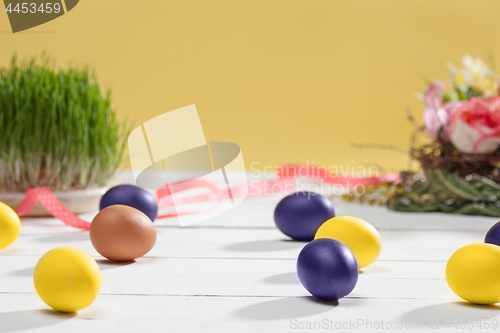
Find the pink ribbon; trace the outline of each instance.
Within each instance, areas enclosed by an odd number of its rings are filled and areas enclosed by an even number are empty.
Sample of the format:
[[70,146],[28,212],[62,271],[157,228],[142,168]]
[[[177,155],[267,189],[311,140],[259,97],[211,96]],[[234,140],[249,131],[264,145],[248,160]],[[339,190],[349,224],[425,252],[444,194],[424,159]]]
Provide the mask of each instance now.
[[399,173],[387,173],[379,176],[365,177],[355,177],[339,176],[335,174],[329,174],[325,167],[321,167],[300,165],[282,165],[278,167],[277,178],[314,178],[323,180],[326,183],[334,185],[350,185],[354,186],[359,185],[364,185],[379,184],[387,182],[396,183],[400,183],[401,178]]
[[[375,177],[349,177],[329,175],[324,168],[299,165],[281,165],[275,181],[260,181],[242,185],[229,189],[220,189],[213,183],[203,180],[191,180],[187,182],[177,182],[170,187],[166,184],[156,192],[159,209],[175,207],[175,204],[179,205],[213,201],[218,206],[222,200],[232,197],[252,196],[260,196],[274,193],[272,187],[277,185],[281,188],[294,187],[295,179],[299,177],[321,179],[329,184],[350,185],[357,185],[380,184],[386,182],[400,182],[400,176],[396,173],[390,173]],[[90,222],[81,219],[65,207],[48,187],[39,187],[27,190],[26,194],[16,211],[19,216],[23,216],[27,214],[39,203],[53,216],[70,226],[86,230],[90,229]],[[173,200],[171,194],[194,189],[205,189],[209,192],[184,198]],[[213,210],[207,209],[200,211],[191,211],[158,215],[158,219],[205,212]],[[172,193],[171,187],[176,189]]]
[[28,189],[22,201],[17,208],[16,211],[19,216],[23,216],[33,209],[38,202],[53,216],[62,221],[67,225],[86,230],[90,229],[90,223],[81,219],[65,207],[56,197],[48,187],[39,187],[37,188]]

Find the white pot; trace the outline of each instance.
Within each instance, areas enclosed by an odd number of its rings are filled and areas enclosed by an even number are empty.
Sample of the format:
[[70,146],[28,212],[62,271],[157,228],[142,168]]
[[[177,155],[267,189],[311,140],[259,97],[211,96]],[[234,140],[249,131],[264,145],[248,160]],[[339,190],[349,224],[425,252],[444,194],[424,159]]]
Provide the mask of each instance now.
[[[111,186],[104,186],[106,187],[94,188],[62,192],[54,192],[54,194],[58,199],[67,209],[76,214],[79,214],[94,211],[98,211],[101,197]],[[0,202],[2,202],[14,209],[20,204],[26,193],[13,192],[15,193],[0,193]],[[49,216],[51,215],[39,202],[26,216]]]

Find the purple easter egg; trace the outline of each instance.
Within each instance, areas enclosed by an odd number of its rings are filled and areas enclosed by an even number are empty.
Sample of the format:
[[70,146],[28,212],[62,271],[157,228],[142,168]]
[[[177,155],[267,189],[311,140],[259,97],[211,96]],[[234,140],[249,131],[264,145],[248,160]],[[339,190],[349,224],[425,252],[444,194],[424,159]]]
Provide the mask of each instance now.
[[156,198],[149,192],[135,185],[124,184],[113,187],[106,192],[101,199],[100,204],[100,210],[112,205],[126,205],[132,207],[141,211],[149,217],[153,222],[156,218],[158,213],[158,208]]
[[317,298],[328,301],[337,300],[344,297],[350,293],[356,285],[359,273],[357,263],[353,254],[344,244],[332,239],[317,239],[306,245],[301,251],[297,260],[297,274],[300,281],[304,288]]
[[487,233],[485,237],[485,243],[488,243],[500,246],[500,222],[498,222],[492,226]]
[[274,219],[277,227],[286,235],[296,240],[303,241],[310,241],[314,239],[317,230],[325,221],[335,216],[333,205],[330,200],[318,194],[311,192],[297,192],[283,198],[278,204],[274,213]]

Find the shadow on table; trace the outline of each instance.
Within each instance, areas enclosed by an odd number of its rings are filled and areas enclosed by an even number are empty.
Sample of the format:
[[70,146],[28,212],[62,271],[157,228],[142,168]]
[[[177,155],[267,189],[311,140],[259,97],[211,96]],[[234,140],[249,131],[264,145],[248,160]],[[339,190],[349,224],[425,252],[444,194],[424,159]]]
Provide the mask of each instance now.
[[487,320],[500,315],[500,307],[495,305],[478,305],[466,302],[448,302],[450,303],[445,303],[427,306],[412,310],[402,315],[401,319],[405,322],[429,324],[437,326],[448,326],[466,324],[473,322]]
[[237,243],[231,244],[225,247],[225,250],[233,251],[238,252],[257,252],[274,251],[278,251],[302,248],[306,243],[292,240],[265,240],[261,241],[253,241]]
[[298,284],[300,283],[298,279],[297,274],[296,272],[288,272],[290,273],[286,273],[269,276],[263,279],[262,281],[266,283],[273,284]]
[[338,301],[324,302],[311,296],[312,297],[299,297],[276,299],[262,302],[245,307],[235,312],[236,317],[254,320],[270,320],[291,319],[301,317],[309,316],[326,312],[332,310],[338,305]]
[[87,232],[73,232],[69,233],[61,233],[48,236],[35,239],[35,241],[40,242],[52,243],[69,242],[88,241],[90,240],[89,233]]
[[375,273],[379,273],[388,272],[388,269],[382,266],[377,265],[376,261],[374,264],[359,269],[359,274],[361,274],[366,273],[371,275]]
[[34,267],[30,267],[28,268],[21,269],[11,272],[10,275],[11,275],[23,277],[32,277],[34,272]]
[[41,310],[28,310],[8,312],[0,313],[0,332],[12,332],[43,327],[59,324],[70,319],[76,315],[76,313],[65,313],[45,309]]
[[8,254],[21,253],[23,252],[23,250],[16,248],[12,247],[8,247],[0,250],[0,255],[4,254]]
[[117,268],[130,265],[136,262],[135,260],[128,261],[124,262],[110,261],[112,260],[102,259],[98,259],[100,260],[96,260],[96,261],[98,265],[101,270],[105,270],[115,268]]
[[[100,269],[100,270],[104,270],[126,266],[127,266],[136,262],[135,260],[124,262],[120,262],[112,261],[105,259],[96,260],[97,263]],[[11,272],[10,275],[25,277],[33,277],[35,267],[30,267],[28,268],[21,269]]]

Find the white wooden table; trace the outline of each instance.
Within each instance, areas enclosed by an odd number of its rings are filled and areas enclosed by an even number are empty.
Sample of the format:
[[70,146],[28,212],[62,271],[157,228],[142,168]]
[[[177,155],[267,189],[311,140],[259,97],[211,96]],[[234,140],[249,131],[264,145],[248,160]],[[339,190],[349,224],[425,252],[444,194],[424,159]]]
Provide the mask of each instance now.
[[[316,329],[326,331],[370,331],[374,330],[415,331],[462,331],[460,324],[478,331],[494,332],[500,329],[484,328],[500,319],[500,306],[475,306],[462,302],[447,286],[444,273],[447,259],[460,247],[473,242],[482,242],[486,231],[497,220],[493,218],[430,214],[396,213],[384,208],[334,201],[337,215],[353,215],[367,220],[377,227],[383,239],[383,250],[378,260],[363,271],[353,292],[337,304],[320,302],[309,295],[297,280],[295,272],[296,258],[304,243],[291,241],[274,227],[273,210],[281,196],[247,198],[240,206],[216,218],[194,226],[181,228],[172,220],[157,220],[158,240],[153,250],[143,258],[126,265],[108,262],[93,249],[87,232],[76,230],[55,219],[45,218],[23,218],[22,232],[18,240],[9,247],[0,251],[0,332],[208,332],[284,332]],[[66,315],[50,310],[36,295],[32,279],[33,269],[41,255],[58,246],[72,246],[84,250],[97,260],[103,275],[102,293],[91,306],[75,315]],[[90,221],[95,213],[82,216]]]

